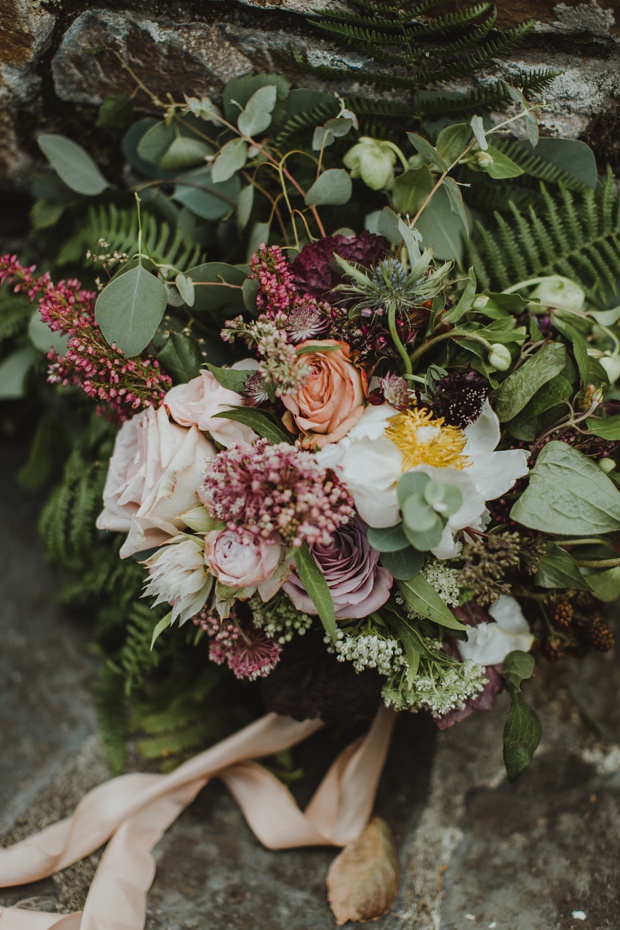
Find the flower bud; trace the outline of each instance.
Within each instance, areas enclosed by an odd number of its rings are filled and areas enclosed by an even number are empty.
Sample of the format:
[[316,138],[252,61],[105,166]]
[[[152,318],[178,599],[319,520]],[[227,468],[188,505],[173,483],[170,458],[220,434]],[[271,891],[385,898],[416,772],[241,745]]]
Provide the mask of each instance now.
[[479,167],[485,169],[489,167],[493,164],[494,160],[492,156],[488,152],[484,151],[477,151],[474,156],[475,161]]
[[486,295],[478,295],[474,300],[472,305],[473,309],[478,310],[483,309],[489,301],[489,297]]
[[366,185],[373,190],[381,190],[392,186],[394,178],[394,166],[396,159],[394,151],[385,143],[370,137],[362,136],[357,144],[352,147],[345,155],[343,159],[344,164],[349,170],[353,178],[361,178]]
[[494,368],[499,371],[505,371],[510,367],[512,360],[511,353],[507,347],[499,343],[491,344],[491,350],[488,359],[488,363]]
[[602,470],[607,474],[608,474],[615,469],[615,462],[610,458],[603,458],[598,460],[597,459],[597,463]]
[[552,275],[547,277],[531,292],[530,297],[539,300],[543,306],[574,312],[582,311],[585,301],[585,294],[582,288],[575,282],[567,278],[557,275]]

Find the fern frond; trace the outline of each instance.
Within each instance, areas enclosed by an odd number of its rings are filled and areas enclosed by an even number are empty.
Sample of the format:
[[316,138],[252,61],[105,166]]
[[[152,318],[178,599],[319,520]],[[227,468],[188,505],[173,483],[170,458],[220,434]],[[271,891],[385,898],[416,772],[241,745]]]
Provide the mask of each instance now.
[[93,701],[99,725],[99,729],[112,775],[118,775],[123,772],[125,760],[125,743],[128,732],[128,713],[123,691],[123,678],[122,673],[111,661],[107,661],[102,666],[97,680],[93,687]]
[[340,105],[336,97],[332,101],[326,102],[312,109],[294,116],[287,120],[279,131],[274,144],[279,148],[283,147],[292,137],[307,129],[313,129],[324,122],[328,119],[337,115]]
[[[87,250],[100,251],[96,243],[102,239],[107,243],[106,252],[133,255],[137,249],[138,231],[138,219],[135,209],[117,207],[116,203],[102,203],[90,207],[85,221],[78,230],[63,246],[56,260],[60,266],[83,260]],[[201,253],[200,246],[188,243],[180,229],[172,229],[168,223],[144,209],[142,213],[142,234],[144,251],[158,263],[180,268],[191,267],[199,262]]]
[[14,293],[3,288],[0,292],[0,343],[26,332],[33,310],[33,306],[27,295]]
[[509,224],[499,213],[495,213],[496,231],[478,225],[478,238],[469,245],[470,258],[479,279],[489,289],[503,289],[520,280],[541,275],[560,274],[578,281],[593,300],[603,304],[607,298],[617,292],[620,281],[620,196],[612,171],[608,170],[607,174],[595,190],[572,191],[559,183],[560,200],[550,194],[545,185],[541,185],[541,204],[535,210],[532,206],[526,211],[511,203],[512,220]]

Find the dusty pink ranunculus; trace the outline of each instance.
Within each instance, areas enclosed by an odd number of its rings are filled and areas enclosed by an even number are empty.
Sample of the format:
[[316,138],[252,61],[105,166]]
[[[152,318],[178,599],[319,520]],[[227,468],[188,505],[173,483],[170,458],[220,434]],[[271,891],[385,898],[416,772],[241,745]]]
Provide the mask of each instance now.
[[282,582],[273,580],[281,560],[282,552],[282,545],[276,538],[265,539],[233,530],[225,529],[211,532],[205,536],[205,559],[212,573],[220,583],[229,587],[241,589],[237,596],[249,597],[257,591],[265,601],[274,594]]
[[[363,619],[378,609],[388,600],[393,579],[388,570],[378,565],[379,553],[371,548],[367,540],[365,524],[356,517],[348,523],[340,527],[329,544],[315,544],[310,547],[313,555],[324,575],[332,596],[336,617],[340,619]],[[317,610],[297,574],[294,570],[282,587],[298,609],[309,614],[316,614]]]
[[196,427],[187,429],[170,422],[164,406],[158,409],[148,408],[123,424],[117,437],[103,493],[104,508],[97,520],[97,528],[128,533],[120,552],[123,558],[140,551],[161,545],[185,527],[181,515],[198,504],[197,489],[201,484],[208,464],[216,453],[216,449]]
[[305,436],[304,445],[321,447],[328,443],[336,442],[343,437],[362,415],[364,402],[367,395],[367,374],[350,360],[348,344],[331,339],[323,340],[309,340],[299,344],[298,349],[313,347],[313,351],[298,354],[296,365],[309,366],[310,372],[300,389],[282,397],[282,401],[292,416],[297,427]]
[[186,427],[195,426],[202,431],[207,432],[220,444],[227,447],[238,441],[252,442],[256,437],[254,431],[247,426],[230,419],[217,417],[215,415],[243,405],[243,399],[241,395],[224,387],[218,382],[210,371],[202,370],[200,375],[187,383],[174,386],[166,395],[163,402],[173,419],[179,424]]

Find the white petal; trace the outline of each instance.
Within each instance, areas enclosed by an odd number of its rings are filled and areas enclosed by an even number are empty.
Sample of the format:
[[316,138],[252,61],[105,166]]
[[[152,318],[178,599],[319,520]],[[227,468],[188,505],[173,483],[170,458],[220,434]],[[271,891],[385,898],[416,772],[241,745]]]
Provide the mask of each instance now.
[[464,430],[468,442],[463,453],[470,456],[476,456],[482,453],[491,452],[496,449],[501,436],[499,419],[491,407],[489,400],[484,401],[479,418]]

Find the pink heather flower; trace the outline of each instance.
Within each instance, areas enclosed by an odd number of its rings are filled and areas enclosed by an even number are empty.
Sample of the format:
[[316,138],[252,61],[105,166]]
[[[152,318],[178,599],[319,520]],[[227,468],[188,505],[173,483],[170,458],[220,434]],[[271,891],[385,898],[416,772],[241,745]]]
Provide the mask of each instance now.
[[117,347],[106,342],[94,317],[94,293],[82,289],[78,280],[71,280],[53,285],[47,272],[38,278],[34,276],[35,266],[23,267],[14,256],[0,256],[0,284],[8,283],[15,292],[26,291],[31,300],[38,299],[41,317],[49,326],[52,331],[65,333],[70,337],[64,358],[52,349],[48,354],[48,380],[52,383],[79,386],[89,396],[98,402],[97,413],[121,423],[136,411],[153,406],[158,407],[172,382],[168,374],[163,371],[156,359],[126,358]]
[[259,310],[265,310],[269,315],[279,312],[286,313],[291,307],[297,294],[297,289],[294,275],[291,270],[290,264],[279,245],[267,246],[264,242],[250,260],[250,266],[253,276],[258,282],[259,288],[256,300]]
[[236,625],[231,619],[221,621],[216,614],[204,611],[193,620],[211,637],[209,653],[210,660],[219,665],[226,663],[237,678],[253,680],[268,676],[278,663],[281,655],[281,647],[277,641],[251,625],[243,627]]
[[353,514],[353,505],[349,494],[333,471],[319,466],[314,455],[285,443],[273,444],[262,438],[252,446],[240,442],[216,456],[199,491],[199,497],[214,517],[225,522],[230,530],[240,527],[265,539],[277,534],[290,545],[299,546],[303,542],[328,544],[338,527],[347,522]]

